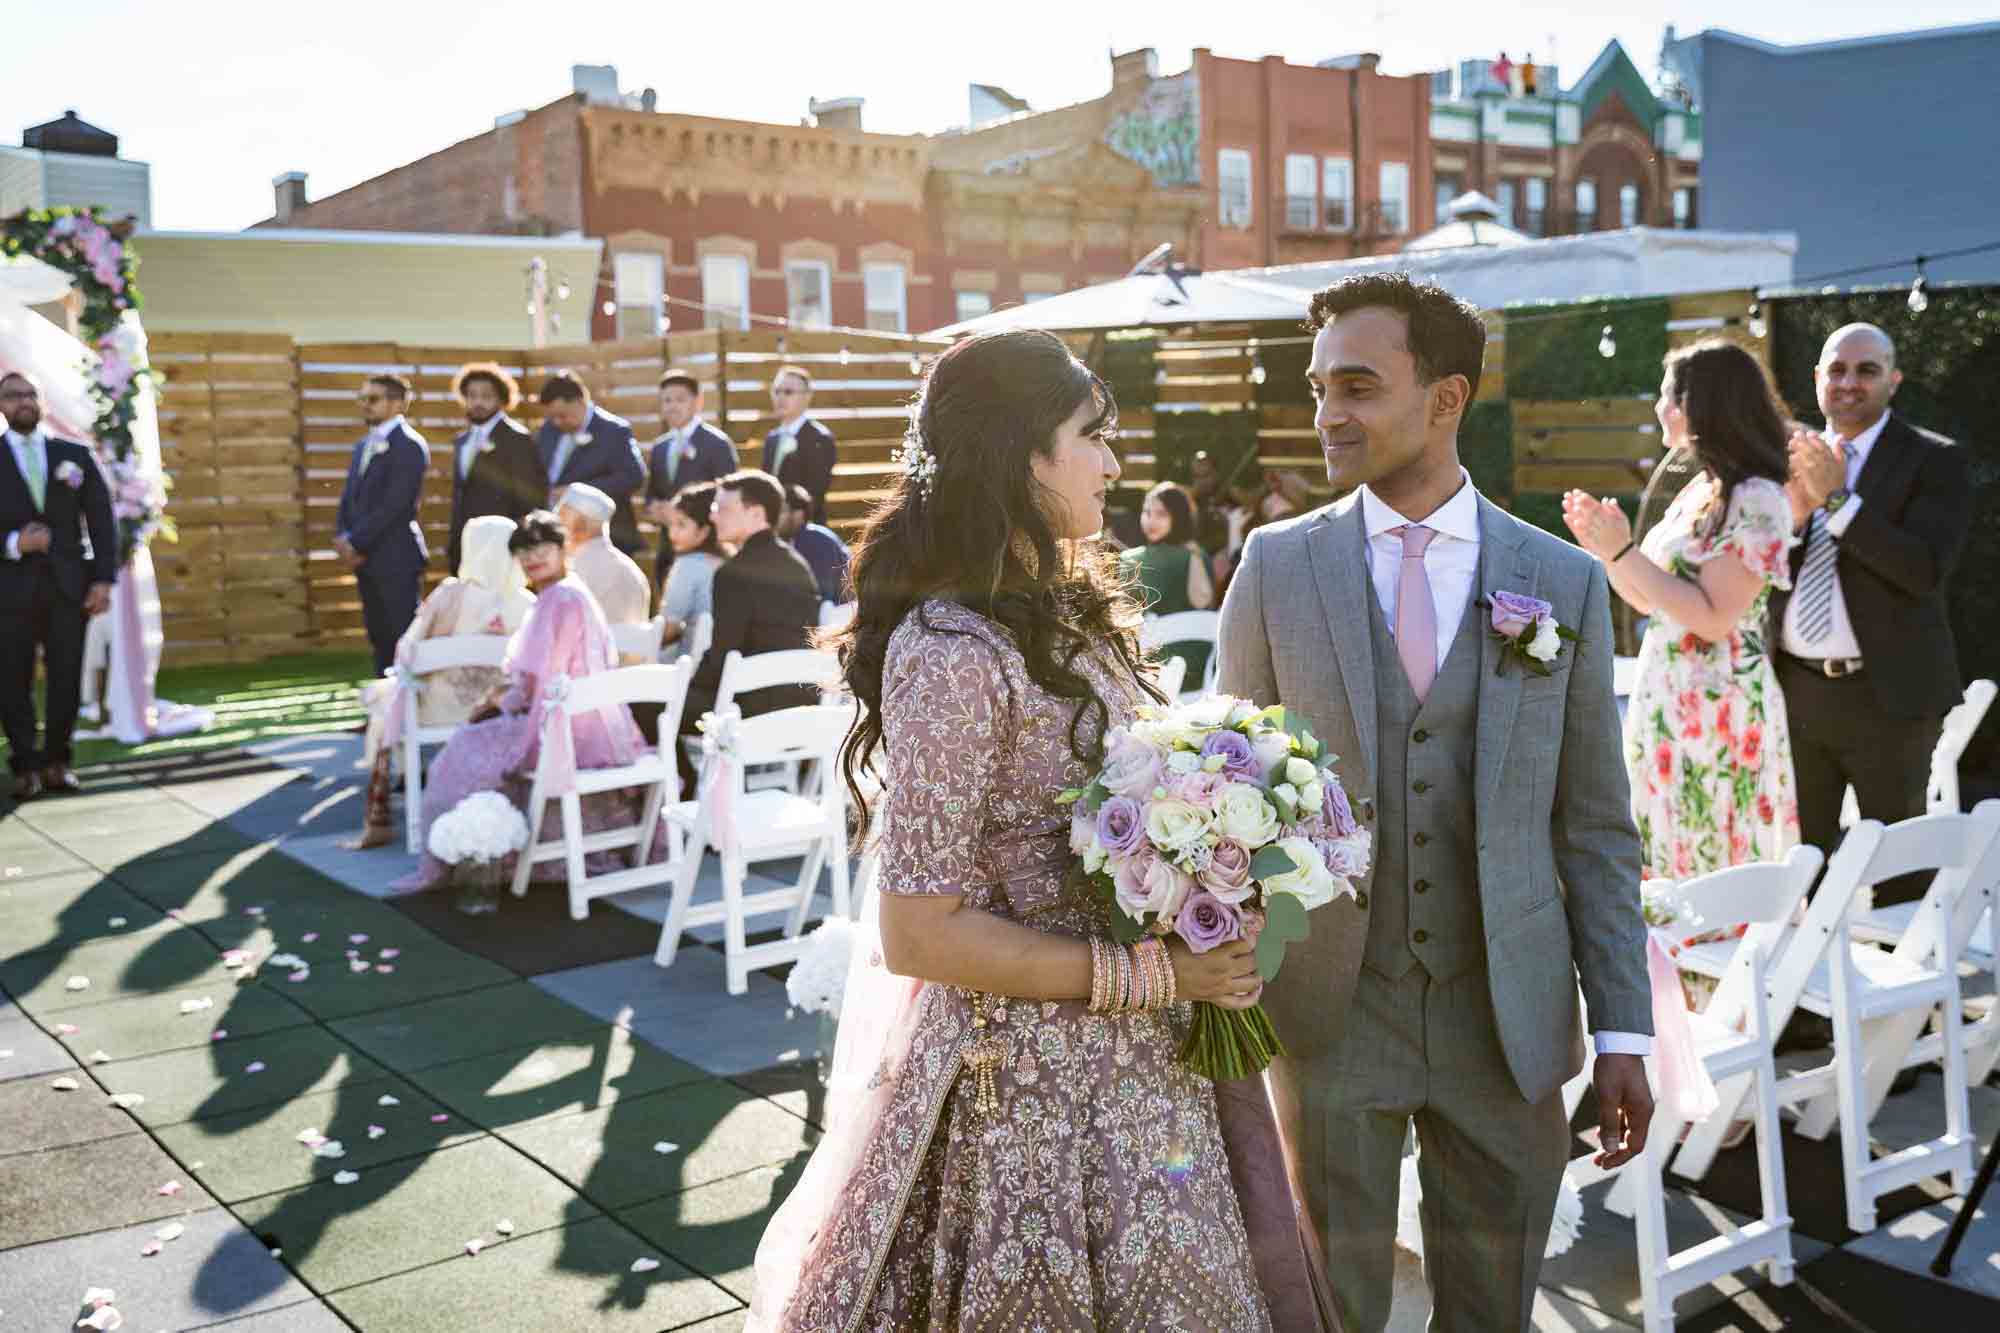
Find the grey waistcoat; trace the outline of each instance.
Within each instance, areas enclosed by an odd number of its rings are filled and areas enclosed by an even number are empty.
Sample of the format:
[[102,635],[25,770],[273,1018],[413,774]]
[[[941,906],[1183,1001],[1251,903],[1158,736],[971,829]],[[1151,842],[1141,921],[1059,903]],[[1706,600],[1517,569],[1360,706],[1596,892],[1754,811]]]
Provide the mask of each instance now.
[[1475,749],[1481,670],[1480,628],[1485,621],[1477,605],[1467,605],[1447,655],[1421,708],[1410,686],[1389,627],[1372,592],[1367,598],[1376,687],[1379,819],[1364,964],[1392,980],[1420,964],[1433,979],[1444,981],[1483,964],[1485,943],[1477,873],[1477,832],[1474,819]]

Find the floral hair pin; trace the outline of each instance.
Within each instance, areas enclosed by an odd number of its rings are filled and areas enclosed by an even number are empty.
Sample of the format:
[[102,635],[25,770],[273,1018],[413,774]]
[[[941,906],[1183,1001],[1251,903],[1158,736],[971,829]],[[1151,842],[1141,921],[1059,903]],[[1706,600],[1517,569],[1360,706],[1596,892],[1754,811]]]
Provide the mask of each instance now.
[[936,456],[925,448],[919,428],[913,421],[907,430],[896,456],[896,461],[918,490],[921,496],[927,500],[931,497],[937,465]]

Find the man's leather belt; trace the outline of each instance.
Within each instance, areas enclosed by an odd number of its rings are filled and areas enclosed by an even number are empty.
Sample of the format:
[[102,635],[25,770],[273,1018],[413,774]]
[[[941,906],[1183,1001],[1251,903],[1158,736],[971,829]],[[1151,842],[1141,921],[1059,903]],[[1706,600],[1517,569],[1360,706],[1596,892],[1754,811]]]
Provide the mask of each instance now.
[[1861,673],[1864,668],[1863,658],[1809,658],[1786,654],[1787,658],[1810,671],[1830,679],[1840,679]]

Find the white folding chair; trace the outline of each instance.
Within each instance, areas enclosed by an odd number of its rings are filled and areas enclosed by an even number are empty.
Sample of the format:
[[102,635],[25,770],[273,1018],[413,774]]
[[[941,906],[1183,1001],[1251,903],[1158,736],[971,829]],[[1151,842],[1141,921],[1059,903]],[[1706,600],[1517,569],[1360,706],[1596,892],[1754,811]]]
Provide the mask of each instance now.
[[[1938,742],[1934,748],[1926,791],[1928,813],[1959,812],[1963,809],[1959,780],[1959,762],[2000,689],[1991,679],[1977,679],[1968,686],[1960,703],[1952,708],[1945,717]],[[1859,818],[1858,804],[1853,790],[1850,786],[1844,794],[1841,827],[1848,827]]]
[[843,628],[853,620],[857,609],[857,602],[838,602],[827,600],[820,603],[818,622],[820,629],[832,629]]
[[641,660],[635,664],[651,664],[658,660],[664,635],[665,617],[663,613],[641,624],[615,624],[610,626],[615,647],[620,659],[636,658]]
[[1220,618],[1219,612],[1193,610],[1163,615],[1145,617],[1140,630],[1141,644],[1149,651],[1158,652],[1172,645],[1204,642],[1210,649],[1204,674],[1198,690],[1192,693],[1205,694],[1213,690],[1219,666],[1218,642]]
[[1186,658],[1168,655],[1160,659],[1158,676],[1156,682],[1170,703],[1179,700],[1187,668]]
[[422,728],[418,722],[419,697],[431,675],[453,668],[499,668],[503,663],[508,640],[505,635],[471,634],[429,638],[418,641],[408,671],[394,667],[405,687],[401,696],[401,761],[403,770],[407,852],[415,854],[421,851],[422,747],[445,744],[461,725],[456,723]]
[[[686,834],[686,846],[675,871],[671,901],[654,960],[661,967],[671,966],[685,928],[718,922],[724,923],[727,988],[732,995],[747,992],[749,970],[798,959],[806,945],[802,933],[824,868],[830,871],[833,910],[851,918],[845,798],[833,763],[855,714],[850,706],[817,704],[782,709],[737,721],[733,771],[726,798],[732,809],[734,844],[724,848],[722,835],[710,826],[711,812],[703,800],[682,801],[667,809],[667,820]],[[751,764],[812,762],[815,778],[804,793],[776,788],[750,790],[743,778]],[[750,863],[803,856],[801,875],[792,886],[755,893],[746,892],[747,867]],[[691,901],[707,848],[720,852],[722,899],[694,906]],[[746,944],[748,918],[785,913],[783,938],[754,946]]]
[[697,669],[707,652],[713,636],[713,613],[703,612],[693,618],[684,631],[686,650],[685,656]]
[[[670,825],[668,862],[647,864],[664,808],[679,799],[679,777],[670,751],[658,748],[644,750],[631,764],[576,770],[574,788],[559,795],[561,834],[553,841],[540,841],[544,812],[551,796],[547,790],[549,747],[545,738],[531,788],[527,814],[531,842],[518,858],[511,891],[518,897],[526,894],[533,864],[561,853],[566,863],[570,916],[579,922],[587,917],[589,899],[628,889],[657,886],[670,874],[673,863],[681,858],[679,829]],[[597,710],[643,702],[661,705],[659,736],[670,737],[677,733],[693,665],[685,659],[672,665],[651,664],[622,668],[570,681],[559,715],[548,717],[543,726],[572,726],[574,718]],[[639,823],[586,834],[580,821],[582,796],[636,788],[647,789]],[[587,877],[586,857],[589,853],[633,847],[632,867]]]
[[[770,688],[789,685],[812,686],[820,691],[822,702],[831,702],[840,677],[838,658],[832,653],[813,649],[794,649],[746,655],[733,649],[724,662],[714,707],[717,713],[735,705],[736,697]],[[763,766],[748,775],[752,789],[779,784],[797,792],[799,761],[794,760]],[[698,772],[700,767],[700,740],[692,737],[686,741]]]
[[1732,867],[1679,884],[1671,892],[1686,919],[1705,931],[1747,925],[1742,938],[1729,942],[1730,965],[1746,972],[1743,1013],[1727,1019],[1709,1012],[1689,1015],[1696,1052],[1713,1080],[1748,1079],[1753,1087],[1761,1214],[1741,1227],[1674,1254],[1667,1247],[1663,1172],[1686,1124],[1662,1101],[1649,1128],[1646,1150],[1623,1167],[1610,1206],[1635,1216],[1644,1328],[1649,1333],[1666,1333],[1674,1327],[1674,1298],[1739,1269],[1763,1262],[1774,1285],[1789,1285],[1794,1267],[1780,1136],[1778,1081],[1772,1050],[1777,1033],[1766,994],[1770,962],[1824,860],[1818,849],[1800,845],[1782,862]]

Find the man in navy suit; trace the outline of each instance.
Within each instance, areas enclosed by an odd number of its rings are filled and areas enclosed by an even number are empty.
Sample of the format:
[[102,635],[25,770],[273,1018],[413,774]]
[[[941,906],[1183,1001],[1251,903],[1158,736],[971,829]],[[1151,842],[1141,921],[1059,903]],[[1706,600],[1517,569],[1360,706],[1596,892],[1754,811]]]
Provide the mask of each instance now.
[[533,438],[509,414],[518,406],[520,395],[515,379],[496,363],[480,362],[463,366],[454,379],[453,394],[464,409],[469,427],[453,441],[453,501],[448,550],[450,572],[457,572],[463,528],[474,517],[497,515],[517,522],[529,512],[544,506],[546,488]]
[[385,372],[366,378],[359,399],[367,432],[355,446],[336,519],[335,550],[343,562],[355,574],[362,601],[364,621],[378,676],[393,662],[396,645],[416,614],[428,552],[417,517],[429,456],[425,440],[408,426],[404,414],[412,393],[408,379]]
[[836,441],[831,431],[808,415],[814,390],[810,373],[801,366],[785,365],[776,372],[771,390],[774,411],[781,423],[765,437],[761,469],[777,479],[783,488],[802,484],[813,499],[811,522],[826,524],[826,496],[831,484],[836,456]]
[[[87,620],[107,609],[117,566],[117,531],[104,476],[85,445],[52,437],[42,428],[40,388],[29,376],[16,372],[0,376],[0,417],[4,417],[6,448],[0,450],[0,632],[0,718],[8,742],[15,800],[27,800],[45,790],[73,792],[81,787],[70,765],[70,740],[77,714]],[[36,652],[40,648],[47,677],[47,719],[39,742],[33,690]],[[82,535],[87,527],[90,550],[86,557]]]
[[652,444],[646,489],[647,513],[662,528],[654,568],[654,589],[662,587],[673,560],[673,547],[664,532],[671,499],[682,487],[722,479],[738,469],[738,454],[728,437],[702,420],[703,393],[699,380],[687,369],[669,368],[659,380],[662,419],[668,429]]
[[538,396],[547,413],[535,439],[546,488],[545,505],[553,510],[563,489],[574,483],[588,483],[612,498],[615,508],[611,529],[611,542],[635,561],[644,551],[632,508],[632,498],[646,482],[646,464],[627,421],[593,405],[587,388],[571,371],[557,370],[544,383]]

